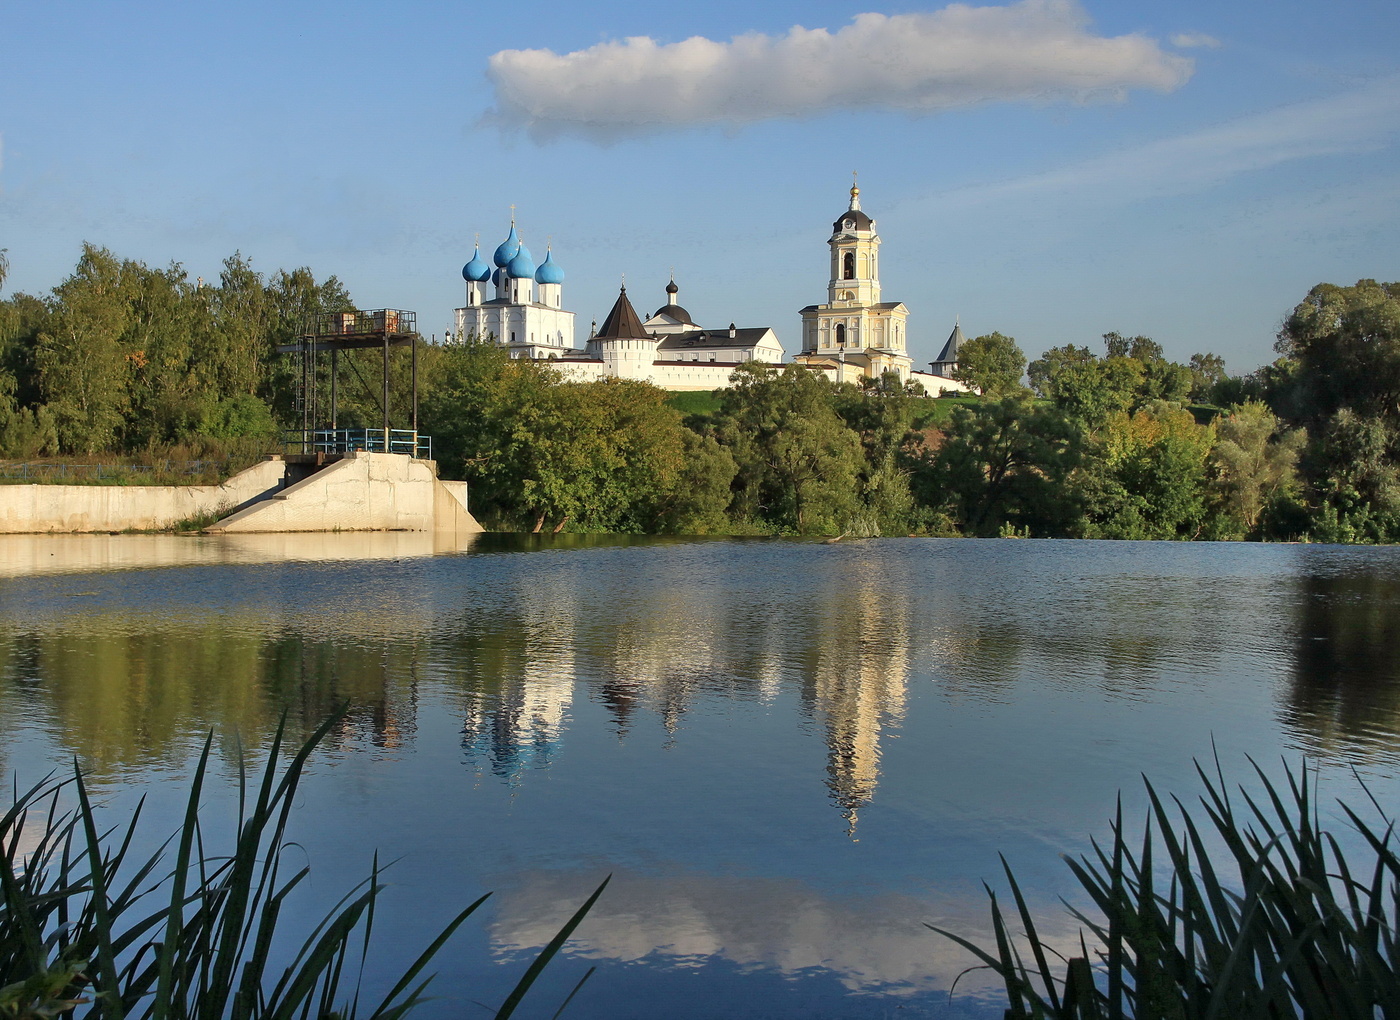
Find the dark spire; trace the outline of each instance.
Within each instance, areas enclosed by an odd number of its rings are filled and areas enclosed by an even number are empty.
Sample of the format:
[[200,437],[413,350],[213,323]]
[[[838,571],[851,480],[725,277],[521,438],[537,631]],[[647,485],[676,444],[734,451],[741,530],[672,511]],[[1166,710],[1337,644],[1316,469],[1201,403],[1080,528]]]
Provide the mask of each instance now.
[[596,334],[596,339],[653,339],[643,328],[640,318],[627,297],[624,285],[615,304]]

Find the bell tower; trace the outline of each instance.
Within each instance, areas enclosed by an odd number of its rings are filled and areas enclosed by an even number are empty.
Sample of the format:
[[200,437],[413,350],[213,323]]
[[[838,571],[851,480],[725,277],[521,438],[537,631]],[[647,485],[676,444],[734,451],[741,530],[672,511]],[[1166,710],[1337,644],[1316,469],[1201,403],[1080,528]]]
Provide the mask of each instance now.
[[854,381],[879,377],[890,370],[907,380],[913,362],[908,355],[906,329],[909,309],[901,302],[883,302],[879,277],[879,250],[881,243],[874,220],[861,209],[860,188],[852,183],[848,209],[835,220],[829,240],[829,278],[827,302],[802,308],[802,349],[793,361],[829,372],[835,381]]
[[849,208],[833,225],[833,232],[828,242],[830,250],[830,278],[828,288],[828,304],[833,306],[846,305],[871,305],[880,303],[880,291],[878,254],[881,241],[875,230],[875,222],[861,209],[859,184],[852,183]]

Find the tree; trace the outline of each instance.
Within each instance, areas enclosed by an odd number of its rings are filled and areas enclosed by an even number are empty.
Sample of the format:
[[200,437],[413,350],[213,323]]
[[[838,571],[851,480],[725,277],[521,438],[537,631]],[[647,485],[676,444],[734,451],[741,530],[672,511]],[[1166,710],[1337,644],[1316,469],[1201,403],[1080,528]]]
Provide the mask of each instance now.
[[742,519],[761,522],[778,530],[802,533],[832,533],[846,530],[857,508],[857,481],[863,459],[859,439],[841,420],[831,406],[832,385],[825,379],[794,364],[780,370],[755,361],[741,364],[731,376],[731,387],[722,393],[716,436],[731,452],[738,466],[733,511]]
[[700,492],[688,503],[680,496],[686,469],[686,440],[679,413],[665,404],[666,392],[646,383],[618,380],[590,383],[565,382],[548,366],[510,359],[506,350],[493,342],[473,338],[443,347],[436,383],[422,402],[422,424],[434,434],[445,473],[458,474],[473,483],[474,502],[488,516],[535,529],[572,527],[587,531],[650,532],[712,510]]
[[1026,358],[1013,338],[994,332],[966,342],[959,348],[957,364],[952,378],[976,389],[985,396],[999,398],[1021,389],[1021,380],[1026,368]]
[[1061,411],[1087,431],[1092,432],[1102,427],[1110,415],[1127,411],[1134,405],[1142,388],[1145,372],[1140,362],[1127,357],[1114,356],[1108,358],[1063,363],[1048,379],[1047,386],[1054,403]]
[[1207,515],[1206,460],[1214,439],[1212,427],[1197,425],[1191,413],[1164,401],[1156,401],[1131,414],[1119,411],[1109,416],[1099,434],[1092,468],[1085,480],[1086,508],[1089,523],[1086,537],[1129,539],[1196,538]]
[[38,337],[35,361],[42,397],[54,418],[60,444],[65,452],[91,453],[115,447],[126,419],[129,402],[127,383],[134,359],[121,341],[130,323],[129,278],[123,275],[123,266],[109,251],[87,244],[72,276],[54,290],[57,307],[51,329]]
[[1216,389],[1226,378],[1224,358],[1212,353],[1198,353],[1192,355],[1189,362],[1189,368],[1192,376],[1190,397],[1193,401],[1202,402],[1212,399]]
[[1307,435],[1302,429],[1286,429],[1263,402],[1252,401],[1231,408],[1227,414],[1216,420],[1216,442],[1210,453],[1212,483],[1227,519],[1236,523],[1244,537],[1258,537],[1262,514],[1270,504],[1291,494],[1297,483],[1297,463]]
[[1097,361],[1096,357],[1088,347],[1077,347],[1071,344],[1049,349],[1040,358],[1030,363],[1027,370],[1027,374],[1030,386],[1037,395],[1043,398],[1052,398],[1054,394],[1054,377],[1071,366],[1081,365]]
[[1027,395],[1014,395],[956,409],[939,447],[925,456],[914,478],[915,496],[929,508],[946,513],[966,535],[995,536],[1006,526],[1040,537],[1068,536],[1076,531],[1081,513],[1076,492],[1069,480],[1082,454],[1082,432],[1058,409],[1035,404]]
[[1277,337],[1276,350],[1297,365],[1291,381],[1293,391],[1275,411],[1296,416],[1296,422],[1318,429],[1343,408],[1350,408],[1362,416],[1383,418],[1392,429],[1400,424],[1400,283],[1381,283],[1363,279],[1351,288],[1319,283],[1289,316]]
[[1392,453],[1396,436],[1383,418],[1366,416],[1344,406],[1326,424],[1319,438],[1308,451],[1305,462],[1317,501],[1312,528],[1313,537],[1327,542],[1392,542],[1400,538],[1400,473]]
[[912,523],[913,502],[909,488],[909,466],[905,452],[919,408],[928,406],[918,382],[905,383],[893,372],[887,372],[877,379],[867,379],[859,388],[848,384],[835,387],[831,405],[844,423],[859,436],[864,460],[858,479],[858,492],[867,520],[858,529],[868,534],[907,533]]

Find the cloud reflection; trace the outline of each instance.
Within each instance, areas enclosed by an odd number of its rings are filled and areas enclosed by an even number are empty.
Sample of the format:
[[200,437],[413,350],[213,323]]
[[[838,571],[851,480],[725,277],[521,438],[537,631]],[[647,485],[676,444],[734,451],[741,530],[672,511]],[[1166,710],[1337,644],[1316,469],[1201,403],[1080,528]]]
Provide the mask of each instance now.
[[[924,899],[896,894],[834,897],[791,879],[692,874],[659,876],[620,872],[571,938],[567,951],[578,958],[627,964],[645,961],[652,966],[696,968],[718,960],[793,977],[822,970],[833,975],[852,993],[908,996],[949,989],[957,979],[958,998],[997,999],[1000,985],[986,971],[977,971],[958,979],[977,960],[924,925],[931,922],[984,944],[994,943],[985,893],[969,886],[963,894],[935,893]],[[501,955],[525,954],[546,944],[597,880],[560,872],[533,872],[503,877],[491,931],[493,945]],[[1069,955],[1078,948],[1078,928],[1060,904],[1033,904],[1039,930],[1047,944]]]

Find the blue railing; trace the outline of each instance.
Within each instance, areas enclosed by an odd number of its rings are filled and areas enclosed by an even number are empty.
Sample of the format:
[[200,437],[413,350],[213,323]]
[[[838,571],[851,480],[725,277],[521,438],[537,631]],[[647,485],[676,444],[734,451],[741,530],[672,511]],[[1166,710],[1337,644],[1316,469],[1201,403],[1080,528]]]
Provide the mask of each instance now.
[[290,450],[308,453],[341,454],[351,452],[362,452],[403,454],[419,459],[432,460],[432,438],[412,430],[357,429],[294,430],[285,434],[285,444]]

